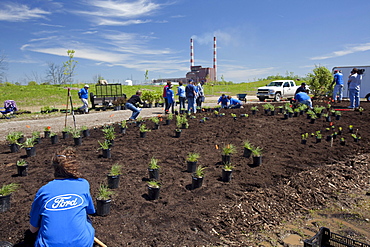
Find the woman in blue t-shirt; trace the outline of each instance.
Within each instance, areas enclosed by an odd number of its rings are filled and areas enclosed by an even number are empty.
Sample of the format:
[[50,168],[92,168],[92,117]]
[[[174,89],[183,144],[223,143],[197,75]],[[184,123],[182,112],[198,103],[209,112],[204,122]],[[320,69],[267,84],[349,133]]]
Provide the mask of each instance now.
[[30,215],[30,230],[33,234],[37,234],[36,240],[34,246],[37,247],[45,246],[62,247],[70,246],[89,247],[93,246],[95,231],[87,214],[95,214],[95,208],[90,193],[90,186],[87,180],[83,179],[78,170],[78,164],[74,150],[71,148],[67,148],[53,157],[52,161],[55,179],[43,186],[39,189],[32,204]]

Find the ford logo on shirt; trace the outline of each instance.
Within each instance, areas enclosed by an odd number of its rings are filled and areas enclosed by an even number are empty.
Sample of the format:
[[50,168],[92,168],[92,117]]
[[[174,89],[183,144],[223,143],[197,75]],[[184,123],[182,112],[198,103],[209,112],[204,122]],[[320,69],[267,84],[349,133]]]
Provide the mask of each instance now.
[[67,194],[63,195],[55,196],[46,202],[45,207],[46,210],[55,211],[67,210],[75,208],[82,205],[84,201],[82,197],[78,195],[74,194]]

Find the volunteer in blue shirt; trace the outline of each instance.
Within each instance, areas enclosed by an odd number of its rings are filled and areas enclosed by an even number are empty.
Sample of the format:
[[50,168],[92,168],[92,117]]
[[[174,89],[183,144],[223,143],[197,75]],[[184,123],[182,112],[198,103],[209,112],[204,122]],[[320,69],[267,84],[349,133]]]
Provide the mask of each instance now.
[[186,96],[185,91],[185,87],[184,87],[182,82],[179,82],[179,87],[177,89],[177,94],[175,94],[179,96],[179,110],[181,114],[183,113],[184,109],[187,109],[185,108]]
[[227,96],[227,97],[229,101],[229,108],[234,109],[241,108],[242,104],[242,102],[240,100],[232,98],[232,96]]
[[227,96],[224,94],[222,94],[218,100],[217,104],[220,104],[221,102],[221,108],[228,108],[229,102],[228,96]]
[[188,84],[185,88],[186,97],[188,102],[188,113],[196,113],[196,103],[195,101],[196,97],[196,93],[195,86],[193,84],[193,80],[190,79]]
[[36,247],[52,246],[55,247],[76,246],[81,247],[92,247],[94,242],[94,237],[95,231],[87,215],[95,213],[93,201],[90,194],[90,186],[87,180],[83,179],[78,170],[79,165],[76,159],[75,150],[68,148],[55,155],[52,159],[55,179],[50,182],[39,189],[32,204],[30,215],[30,231],[37,235],[34,245]]
[[174,97],[174,93],[172,89],[172,85],[171,84],[168,88],[167,86],[166,92],[166,96],[168,104],[166,109],[165,110],[165,114],[168,114],[169,113],[169,109],[171,109],[171,113],[174,114],[174,104],[175,102]]
[[360,88],[362,80],[362,74],[360,74],[358,69],[357,68],[353,68],[351,72],[351,74],[348,80],[348,87],[349,91],[350,105],[348,108],[354,109],[358,109],[360,104]]
[[334,74],[335,72],[334,77],[333,83],[335,83],[334,89],[333,92],[333,100],[339,102],[343,101],[342,100],[343,94],[343,85],[344,87],[343,79],[343,75],[340,71],[336,70],[335,69]]
[[312,103],[311,99],[307,93],[305,92],[300,92],[295,95],[295,99],[299,102],[297,103],[305,104],[311,108],[312,108]]
[[81,100],[83,104],[83,106],[78,109],[86,114],[89,112],[88,103],[88,93],[89,85],[86,84],[84,87],[79,90],[78,95]]

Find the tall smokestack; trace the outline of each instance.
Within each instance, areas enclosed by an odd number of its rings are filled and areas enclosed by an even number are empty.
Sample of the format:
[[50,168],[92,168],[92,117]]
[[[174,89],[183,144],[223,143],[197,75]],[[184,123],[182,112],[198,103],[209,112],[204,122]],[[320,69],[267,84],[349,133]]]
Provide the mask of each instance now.
[[214,81],[217,81],[217,66],[216,51],[216,37],[214,37],[213,55],[213,61],[214,77]]
[[193,43],[193,39],[190,39],[190,65],[193,66],[194,66],[194,54]]

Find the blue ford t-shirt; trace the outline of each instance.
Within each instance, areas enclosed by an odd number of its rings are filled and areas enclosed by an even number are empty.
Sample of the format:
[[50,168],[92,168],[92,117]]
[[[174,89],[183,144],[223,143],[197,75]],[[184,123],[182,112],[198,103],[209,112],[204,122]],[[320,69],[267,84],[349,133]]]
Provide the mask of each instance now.
[[95,210],[90,193],[90,187],[88,181],[79,177],[78,179],[56,179],[41,187],[37,193],[33,202],[30,215],[30,224],[35,227],[39,227],[38,235],[34,246],[37,247],[51,246],[56,247],[64,247],[68,246],[89,247],[93,246],[95,230],[87,220],[87,214],[94,214]]
[[309,100],[310,100],[310,98],[308,94],[304,92],[299,92],[301,93],[297,93],[295,97],[296,100],[298,100],[298,102]]

